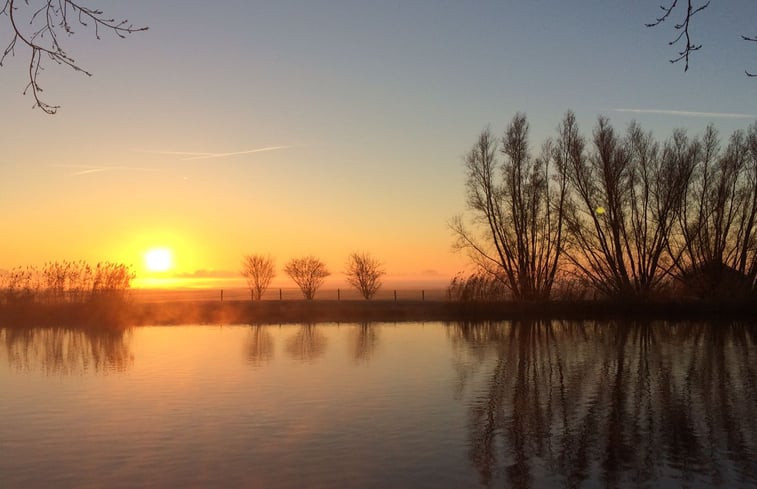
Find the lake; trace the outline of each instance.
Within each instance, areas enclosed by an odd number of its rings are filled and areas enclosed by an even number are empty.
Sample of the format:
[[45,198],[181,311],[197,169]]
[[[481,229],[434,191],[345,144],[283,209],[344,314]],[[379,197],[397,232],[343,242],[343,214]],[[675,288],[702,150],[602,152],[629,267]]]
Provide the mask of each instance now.
[[398,488],[409,487],[757,487],[757,326],[740,323],[589,322],[555,322],[429,323],[139,327],[122,332],[67,329],[0,329],[0,484],[1,488],[186,487],[316,488],[323,487]]

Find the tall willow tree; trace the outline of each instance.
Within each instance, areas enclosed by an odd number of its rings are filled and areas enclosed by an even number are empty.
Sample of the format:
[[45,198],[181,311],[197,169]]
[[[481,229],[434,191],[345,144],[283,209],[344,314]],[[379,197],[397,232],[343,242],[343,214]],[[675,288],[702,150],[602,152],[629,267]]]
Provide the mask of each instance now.
[[677,233],[671,241],[671,254],[677,258],[676,262],[679,276],[701,296],[754,293],[757,272],[757,123],[753,123],[746,131],[736,131],[731,137],[725,150],[721,151],[717,131],[710,125],[702,140],[702,156],[697,162],[691,183],[684,197],[685,204],[677,215]]
[[506,285],[515,299],[528,300],[548,300],[554,283],[563,242],[563,213],[566,195],[566,172],[550,173],[556,150],[551,140],[545,143],[539,157],[535,158],[530,153],[528,142],[529,126],[525,115],[518,113],[511,121],[499,145],[488,128],[483,131],[465,159],[467,174],[467,202],[470,214],[453,219],[451,226],[456,238],[456,248],[466,251],[480,270]]
[[[558,168],[564,171],[570,186],[570,202],[566,216],[570,244],[565,251],[568,261],[603,295],[618,298],[646,298],[655,293],[674,264],[668,253],[668,241],[676,214],[681,208],[688,183],[700,152],[698,141],[691,141],[679,130],[661,149],[650,133],[644,133],[636,123],[630,125],[625,137],[618,136],[607,119],[600,116],[593,134],[593,147],[585,151],[583,142],[578,135],[569,159]],[[566,118],[574,126],[574,121],[570,113]]]

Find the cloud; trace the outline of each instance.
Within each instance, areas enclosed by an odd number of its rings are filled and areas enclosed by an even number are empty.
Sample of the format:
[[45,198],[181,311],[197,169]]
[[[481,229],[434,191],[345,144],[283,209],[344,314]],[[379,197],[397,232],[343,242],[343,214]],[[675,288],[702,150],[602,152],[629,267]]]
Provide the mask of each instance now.
[[120,166],[98,166],[84,165],[62,164],[51,164],[47,166],[61,168],[79,169],[69,176],[78,176],[104,172],[109,171],[127,171],[150,172],[156,172],[161,170],[155,168]]
[[172,151],[138,151],[147,153],[167,155],[185,156],[186,157],[181,159],[185,161],[212,159],[264,152],[279,150],[292,148],[294,146],[286,145],[280,146],[272,146],[232,152],[216,152],[218,153],[200,152]]
[[434,269],[425,269],[420,271],[420,275],[427,276],[433,276],[438,277],[443,275],[438,271]]
[[220,278],[241,277],[239,272],[230,271],[224,270],[212,270],[201,269],[192,272],[179,273],[175,275],[180,278]]
[[215,153],[199,152],[195,152],[173,151],[140,151],[134,150],[140,152],[158,154],[170,155],[189,156],[209,156]]
[[272,147],[267,147],[248,150],[236,152],[220,153],[213,154],[209,155],[201,155],[185,158],[185,160],[196,160],[209,159],[220,158],[239,155],[248,154],[271,151],[290,148],[292,146],[270,146]]
[[667,115],[689,117],[729,118],[740,119],[744,119],[757,118],[757,116],[751,114],[731,113],[705,112],[686,111],[678,110],[646,109],[638,109],[616,108],[612,111],[619,112],[629,113],[648,114]]

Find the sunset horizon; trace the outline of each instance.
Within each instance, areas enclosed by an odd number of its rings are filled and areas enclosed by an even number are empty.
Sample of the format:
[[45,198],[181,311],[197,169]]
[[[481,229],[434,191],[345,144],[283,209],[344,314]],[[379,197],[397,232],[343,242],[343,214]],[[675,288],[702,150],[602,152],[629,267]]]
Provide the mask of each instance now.
[[757,487],[757,0],[522,1],[202,0],[0,0],[0,449],[0,489],[154,488],[361,489]]
[[[23,95],[25,73],[21,52],[6,58],[0,73],[2,107],[14,116],[0,122],[5,139],[0,176],[0,204],[5,209],[0,224],[6,231],[0,251],[0,270],[60,260],[111,261],[133,266],[138,285],[151,278],[185,278],[211,270],[232,279],[245,253],[271,254],[280,269],[292,257],[314,255],[335,275],[343,271],[349,253],[367,250],[383,263],[389,276],[448,280],[471,269],[466,254],[454,252],[450,220],[466,210],[464,156],[479,131],[488,125],[500,136],[510,118],[519,110],[529,117],[533,154],[544,139],[556,137],[555,128],[567,110],[574,110],[582,133],[590,135],[600,114],[621,131],[634,119],[664,141],[679,127],[696,137],[712,122],[725,138],[757,119],[754,82],[743,74],[752,59],[747,43],[726,33],[749,31],[748,17],[714,4],[706,12],[714,28],[703,49],[693,54],[690,71],[668,61],[668,28],[645,28],[656,9],[640,6],[617,8],[523,6],[513,10],[489,1],[471,9],[451,5],[437,9],[428,4],[345,8],[333,17],[315,6],[252,6],[223,29],[221,9],[202,14],[209,29],[219,29],[212,44],[188,39],[179,19],[190,22],[199,11],[192,1],[179,11],[145,2],[102,5],[109,16],[129,18],[135,28],[150,27],[121,39],[103,32],[102,40],[87,45],[87,29],[69,39],[71,51],[92,77],[51,64],[40,75],[45,100],[61,107],[53,117],[31,108],[31,94]],[[160,247],[172,250],[175,264],[163,276],[145,270],[144,253]],[[549,37],[532,35],[533,18],[548,24]],[[558,19],[569,18],[592,36],[581,37]],[[174,49],[175,39],[183,39],[195,49]],[[297,27],[301,34],[289,37],[281,26]],[[239,23],[250,21],[256,29],[241,29]],[[615,51],[598,47],[609,39]],[[195,54],[207,60],[199,67]]]

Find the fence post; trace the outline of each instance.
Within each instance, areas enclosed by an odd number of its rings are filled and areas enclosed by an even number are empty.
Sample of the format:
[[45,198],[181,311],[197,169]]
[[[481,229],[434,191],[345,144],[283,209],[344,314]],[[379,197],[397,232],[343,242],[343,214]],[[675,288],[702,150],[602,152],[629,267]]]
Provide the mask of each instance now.
[[422,301],[425,301],[425,290],[420,291],[422,292]]
[[397,299],[397,292],[395,288],[394,293],[394,300],[396,303]]
[[224,293],[223,289],[221,289],[220,298],[220,302],[223,303],[223,299]]
[[337,300],[340,301],[340,290],[338,287],[337,292]]
[[279,299],[281,302],[282,298],[282,290],[280,287],[279,292]]

